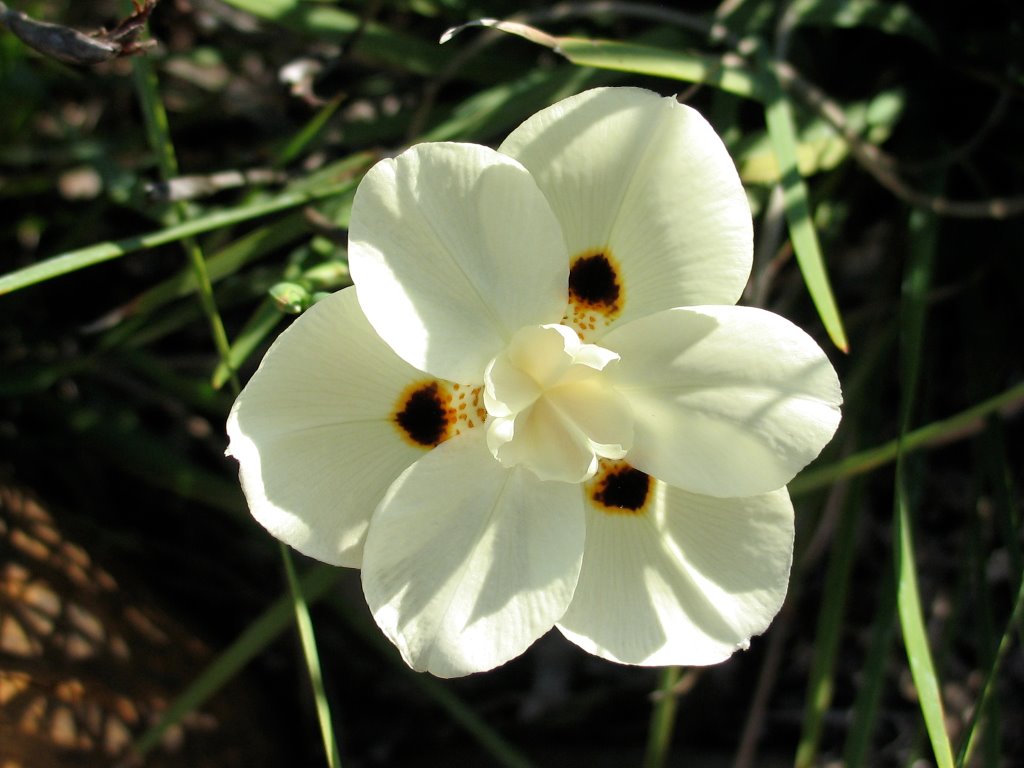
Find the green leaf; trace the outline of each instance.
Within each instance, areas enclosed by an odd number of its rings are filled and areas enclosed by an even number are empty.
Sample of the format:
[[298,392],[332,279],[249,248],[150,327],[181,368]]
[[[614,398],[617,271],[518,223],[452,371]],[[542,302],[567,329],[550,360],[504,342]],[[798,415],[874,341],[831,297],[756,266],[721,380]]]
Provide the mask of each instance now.
[[[911,673],[938,768],[954,768],[952,748],[945,727],[945,719],[940,687],[927,637],[919,594],[906,478],[904,454],[901,450],[897,457],[894,526],[894,552],[897,575],[897,602],[904,643]],[[910,256],[904,280],[901,310],[901,364],[902,380],[901,403],[901,436],[908,431],[916,398],[924,340],[927,297],[937,236],[937,219],[935,214],[917,209],[910,214]]]
[[229,380],[232,371],[237,371],[282,320],[284,316],[273,299],[266,299],[255,311],[231,345],[226,363],[219,364],[213,375],[212,384],[215,389],[220,389]]
[[[267,201],[208,214],[155,232],[114,241],[108,241],[58,255],[0,277],[0,296],[42,282],[139,251],[182,240],[195,235],[219,229],[352,191],[358,182],[358,178],[305,191],[289,192]],[[371,157],[369,153],[362,153],[365,162]]]
[[873,28],[888,34],[905,36],[916,40],[934,52],[939,50],[938,40],[926,23],[908,6],[902,3],[882,2],[875,0],[804,0],[795,4],[789,12],[800,25],[829,26],[845,28]]
[[291,595],[297,628],[313,692],[328,768],[340,768],[341,763],[336,739],[334,735],[333,720],[328,699],[324,685],[320,660],[306,597],[301,584],[297,576],[290,551],[283,542],[279,542],[279,549]]
[[1009,413],[1018,411],[1024,402],[1024,382],[1020,382],[1004,391],[949,417],[936,421],[905,434],[901,440],[891,440],[878,446],[861,451],[830,465],[812,468],[801,473],[787,486],[792,496],[803,495],[828,486],[840,479],[863,474],[895,461],[900,453],[906,454],[932,446],[938,446],[980,430],[984,419],[993,414],[1004,410]]
[[[164,732],[199,707],[238,674],[245,665],[261,652],[289,626],[294,618],[292,598],[289,594],[279,598],[241,633],[237,639],[214,659],[164,711],[159,721],[142,734],[133,744],[132,753],[142,756],[159,744]],[[341,570],[318,564],[305,573],[301,579],[301,588],[306,600],[311,603],[325,596],[340,576]]]
[[657,76],[694,83],[702,83],[745,98],[764,100],[769,96],[769,84],[748,69],[727,62],[724,58],[706,54],[681,52],[644,44],[552,36],[534,27],[524,24],[487,19],[482,19],[447,31],[442,38],[443,43],[468,27],[479,26],[498,29],[552,49],[577,65]]
[[[822,118],[813,118],[799,130],[797,150],[798,170],[804,178],[834,168],[850,156],[848,142],[841,137],[834,127]],[[904,95],[898,91],[886,91],[875,96],[869,101],[850,105],[845,108],[844,115],[848,126],[865,140],[877,144],[886,141],[902,113],[905,101]],[[736,146],[734,152],[741,177],[747,183],[777,183],[780,177],[777,157],[767,133],[751,134]]]
[[799,171],[797,153],[797,136],[791,107],[780,88],[776,87],[772,98],[765,107],[765,114],[768,131],[780,168],[786,215],[796,257],[812,300],[832,341],[840,350],[847,352],[849,347],[842,321],[830,284],[816,232],[812,219],[807,187]]
[[811,768],[815,765],[824,717],[831,706],[835,675],[835,663],[843,626],[843,619],[847,595],[857,544],[856,532],[861,500],[859,485],[856,493],[852,493],[845,501],[838,529],[833,539],[833,549],[827,571],[813,648],[814,656],[808,683],[803,721],[795,762],[795,768]]

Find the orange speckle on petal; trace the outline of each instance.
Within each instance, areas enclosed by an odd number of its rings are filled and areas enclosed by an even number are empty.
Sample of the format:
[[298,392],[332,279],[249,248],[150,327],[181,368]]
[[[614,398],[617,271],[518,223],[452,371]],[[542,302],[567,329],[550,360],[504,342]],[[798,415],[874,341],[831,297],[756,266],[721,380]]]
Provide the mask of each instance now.
[[625,297],[621,267],[608,249],[582,252],[571,260],[568,283],[569,304],[563,322],[576,330],[583,339],[588,333],[607,326],[621,313]]
[[425,382],[418,382],[408,386],[400,395],[393,411],[392,420],[403,438],[414,445],[427,448],[435,447],[445,440],[452,436],[454,423],[456,419],[455,412],[451,407],[451,392],[447,383],[437,380],[430,380]]

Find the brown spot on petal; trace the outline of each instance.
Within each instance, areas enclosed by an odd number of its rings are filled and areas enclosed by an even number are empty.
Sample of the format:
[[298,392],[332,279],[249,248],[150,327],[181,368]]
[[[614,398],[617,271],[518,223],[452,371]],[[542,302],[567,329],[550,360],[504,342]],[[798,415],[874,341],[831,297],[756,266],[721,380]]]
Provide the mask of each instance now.
[[582,338],[599,327],[606,327],[621,311],[624,299],[624,288],[621,269],[608,249],[584,252],[571,261],[568,283],[569,305],[564,322],[575,328]]
[[644,514],[653,495],[653,481],[650,476],[623,461],[601,460],[598,472],[587,484],[586,490],[594,504],[600,510],[610,514]]
[[428,448],[436,446],[453,435],[453,426],[457,419],[457,411],[452,406],[452,395],[445,383],[435,380],[416,383],[406,388],[396,403],[393,419],[403,437],[415,445]]

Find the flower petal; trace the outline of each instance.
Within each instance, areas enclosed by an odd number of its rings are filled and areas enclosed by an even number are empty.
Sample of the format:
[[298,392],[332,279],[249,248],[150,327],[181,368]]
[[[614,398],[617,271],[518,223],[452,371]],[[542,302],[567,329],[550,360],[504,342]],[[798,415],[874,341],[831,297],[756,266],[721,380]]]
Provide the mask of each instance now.
[[840,419],[841,392],[836,374],[821,348],[804,331],[778,315],[755,308],[712,306],[670,309],[615,328],[602,341],[602,345],[622,355],[619,365],[608,372],[632,406],[635,421],[633,446],[626,459],[637,468],[672,485],[695,492],[722,497],[749,496],[781,487],[820,452],[834,434]]
[[591,502],[587,506],[587,539],[583,566],[571,605],[557,626],[570,640],[589,652],[617,662],[646,665],[704,665],[720,662],[748,644],[750,638],[765,630],[784,602],[792,558],[794,529],[793,510],[786,489],[748,498],[724,499],[695,495],[655,481],[650,505],[638,514],[613,513]]
[[528,172],[513,160],[486,147],[467,144],[438,143],[417,145],[397,157],[376,164],[358,187],[351,215],[349,261],[361,306],[378,334],[407,362],[437,377],[479,384],[487,363],[503,348],[513,333],[524,325],[558,322],[565,312],[568,263],[558,223]]
[[[700,114],[672,98],[635,88],[600,88],[570,97],[532,116],[508,137],[499,149],[527,167],[550,202],[562,226],[570,259],[599,253],[609,257],[608,264],[593,262],[581,277],[586,282],[609,280],[603,269],[621,270],[615,292],[604,297],[617,323],[671,307],[701,304],[735,304],[749,276],[752,256],[752,222],[748,202],[733,163],[720,139]],[[602,291],[589,297],[601,304]],[[587,341],[600,338],[600,328]]]
[[400,360],[374,332],[361,312],[353,289],[345,289],[316,303],[279,336],[232,408],[227,425],[230,442],[228,453],[240,461],[240,479],[253,515],[271,534],[309,556],[337,565],[358,566],[369,517],[392,481],[427,450],[403,438],[392,417],[395,404],[405,386],[424,375]]
[[538,481],[528,470],[503,468],[489,453],[480,430],[473,430],[446,442],[412,466],[393,485],[373,517],[366,544],[362,573],[365,596],[379,626],[394,642],[409,665],[445,678],[490,669],[515,657],[553,626],[568,606],[579,573],[585,534],[579,486]]

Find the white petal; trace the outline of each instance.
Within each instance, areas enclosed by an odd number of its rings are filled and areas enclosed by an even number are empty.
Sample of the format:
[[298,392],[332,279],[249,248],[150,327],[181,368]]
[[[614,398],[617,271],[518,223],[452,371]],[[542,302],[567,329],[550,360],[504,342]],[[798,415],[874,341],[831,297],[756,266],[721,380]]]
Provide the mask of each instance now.
[[565,311],[568,262],[558,223],[529,173],[513,160],[485,147],[467,144],[419,144],[397,157],[376,164],[359,186],[351,212],[349,261],[361,306],[376,330],[406,362],[439,378],[472,383],[481,382],[485,365],[504,347],[511,335],[523,325],[559,322]]
[[492,458],[478,429],[470,431],[443,444],[412,466],[392,487],[374,515],[366,543],[362,574],[364,591],[374,618],[412,668],[448,678],[490,669],[518,655],[551,627],[568,605],[578,577],[585,535],[581,495],[577,485],[539,482],[530,472],[520,469],[506,470]]
[[584,433],[602,457],[621,459],[633,442],[633,422],[629,401],[620,393],[599,381],[585,381],[561,386],[548,393],[547,397],[555,409]]
[[334,564],[358,567],[369,517],[392,481],[426,451],[405,441],[390,416],[403,387],[425,376],[399,359],[371,328],[361,312],[353,289],[345,289],[315,304],[279,336],[233,406],[227,425],[230,442],[228,453],[239,460],[241,482],[253,516],[275,536],[309,556]]
[[632,406],[635,423],[633,447],[627,457],[632,465],[672,485],[695,492],[722,497],[755,495],[783,486],[821,451],[834,434],[840,419],[841,391],[836,373],[821,348],[806,333],[782,317],[757,308],[716,306],[668,310],[615,328],[601,342],[623,358],[608,373]]
[[597,468],[597,457],[592,443],[576,424],[555,408],[552,401],[546,397],[537,400],[533,405],[517,414],[514,419],[503,417],[495,419],[488,424],[488,446],[497,460],[507,467],[524,466],[541,479],[569,483],[579,483],[591,476]]
[[793,548],[793,512],[786,489],[748,498],[720,499],[692,494],[654,482],[651,503],[641,514],[612,513],[587,504],[587,540],[583,566],[571,606],[557,626],[567,637],[587,651],[618,662],[647,665],[704,665],[720,662],[747,645],[751,637],[764,631],[785,600]]
[[[701,304],[733,304],[739,298],[749,275],[752,256],[752,224],[749,206],[735,167],[719,137],[699,113],[669,97],[664,99],[649,91],[632,88],[602,88],[570,97],[534,115],[510,135],[499,149],[527,167],[550,202],[562,226],[570,258],[593,252],[609,253],[620,269],[622,295],[616,323],[671,307]],[[600,329],[587,340],[600,338]]]

